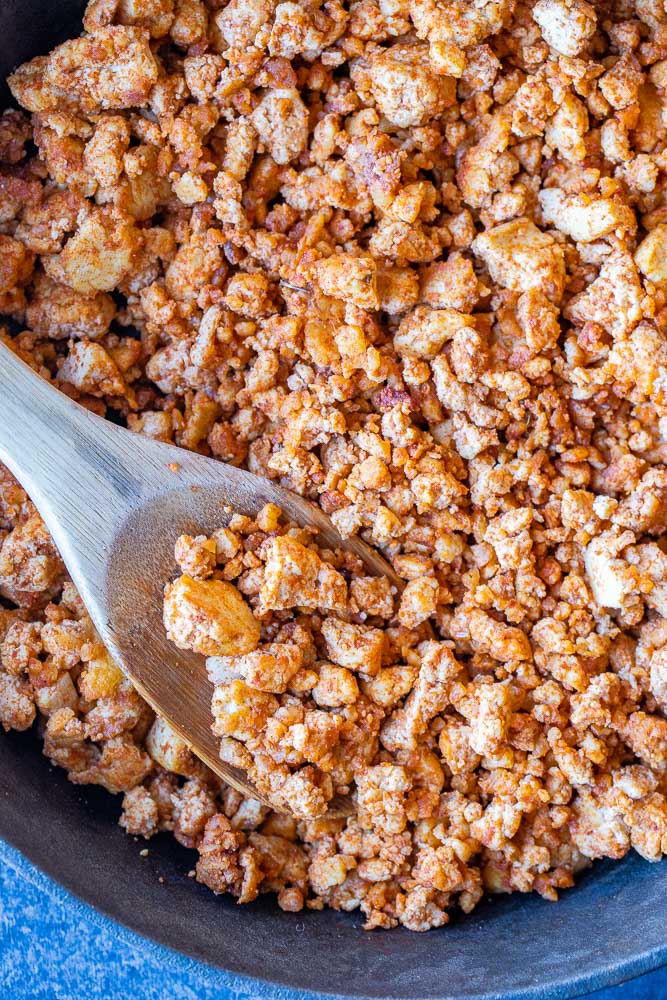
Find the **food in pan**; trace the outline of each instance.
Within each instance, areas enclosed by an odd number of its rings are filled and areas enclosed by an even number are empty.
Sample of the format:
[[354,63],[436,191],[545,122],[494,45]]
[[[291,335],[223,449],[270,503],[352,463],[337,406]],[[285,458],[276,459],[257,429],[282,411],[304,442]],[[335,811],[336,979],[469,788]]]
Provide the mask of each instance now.
[[[174,640],[209,657],[222,753],[243,760],[295,816],[281,813],[221,785],[141,700],[104,650],[29,497],[4,473],[0,492],[0,720],[7,729],[39,728],[46,755],[77,783],[95,783],[124,796],[120,823],[146,839],[164,829],[198,853],[198,880],[243,902],[273,891],[283,909],[360,909],[367,927],[434,928],[487,892],[536,891],[551,900],[594,858],[620,858],[632,848],[654,861],[667,850],[667,203],[667,15],[658,1],[487,0],[92,0],[80,36],[17,69],[8,82],[19,107],[0,119],[0,312],[13,348],[44,376],[84,405],[130,428],[250,469],[318,502],[345,538],[358,533],[389,558],[404,588],[367,576],[351,556],[326,550],[270,507],[255,520],[224,516],[214,536],[178,539],[179,575],[167,592],[166,623]],[[350,793],[355,811],[348,819],[323,816],[332,794]],[[247,627],[229,631],[230,606]]]

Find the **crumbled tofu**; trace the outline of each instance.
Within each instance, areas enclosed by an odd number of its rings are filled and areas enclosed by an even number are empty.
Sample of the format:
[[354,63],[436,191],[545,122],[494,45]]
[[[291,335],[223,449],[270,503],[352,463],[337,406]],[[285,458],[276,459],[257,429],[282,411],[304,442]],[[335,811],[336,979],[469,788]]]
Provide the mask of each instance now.
[[319,670],[317,683],[312,691],[314,700],[319,706],[336,708],[341,706],[354,704],[359,698],[359,688],[357,680],[353,673],[347,668],[326,663],[322,663]]
[[375,260],[367,257],[357,257],[347,254],[335,254],[317,263],[315,269],[316,279],[323,293],[353,303],[363,309],[375,310],[379,308],[379,302],[377,288],[377,270]]
[[644,312],[644,294],[635,264],[631,255],[625,251],[620,250],[611,252],[605,259],[598,276],[588,287],[570,300],[564,312],[565,316],[578,324],[589,322],[597,323],[615,336],[623,336],[637,324]]
[[146,748],[151,758],[165,770],[188,777],[192,776],[196,771],[196,759],[187,745],[166,721],[158,716],[153,723],[146,737]]
[[564,56],[578,57],[596,31],[597,21],[595,6],[583,0],[538,0],[531,11],[533,19],[537,22],[543,37],[551,49]]
[[65,245],[61,254],[52,261],[52,266],[47,273],[68,285],[76,292],[87,294],[112,290],[129,272],[140,248],[142,236],[131,219],[113,216],[105,211],[100,210],[89,215]]
[[583,195],[568,196],[558,189],[547,189],[539,193],[539,199],[545,221],[552,224],[559,230],[578,242],[590,243],[618,230],[634,231],[636,224],[634,213],[628,206],[610,199],[592,199]]
[[228,677],[242,677],[248,685],[259,690],[276,693],[282,693],[286,690],[295,674],[301,669],[303,662],[303,655],[299,646],[292,643],[272,643],[267,647],[236,655],[208,658],[207,665],[209,676],[214,683],[219,683]]
[[432,358],[440,354],[444,345],[452,339],[458,331],[474,323],[473,317],[451,309],[432,309],[426,306],[418,306],[402,319],[397,332],[394,337],[394,345],[397,352],[403,356],[414,357]]
[[297,91],[289,88],[280,88],[267,92],[251,116],[252,123],[260,139],[277,164],[287,164],[305,150],[308,138],[308,112]]
[[525,292],[534,288],[542,291],[548,299],[557,303],[562,296],[565,274],[563,251],[551,236],[540,231],[530,219],[519,218],[495,227],[480,235],[473,241],[473,250],[485,263],[492,278],[503,287],[516,291]]
[[347,603],[347,586],[344,578],[332,567],[321,559],[315,551],[286,536],[280,536],[270,544],[260,594],[262,605],[268,609],[292,608],[297,606],[310,607],[320,607],[343,610]]
[[322,634],[324,638],[328,655],[334,663],[369,676],[376,674],[380,668],[384,646],[384,637],[381,631],[373,627],[350,624],[336,618],[326,618],[322,624]]
[[158,67],[149,46],[148,32],[138,27],[117,25],[97,28],[89,35],[67,41],[52,51],[45,64],[44,81],[59,95],[73,94],[87,110],[93,111],[106,108],[123,109],[144,105],[158,76]]
[[634,256],[635,261],[639,269],[648,279],[656,284],[660,284],[667,281],[667,224],[661,223],[651,230],[638,246]]
[[634,535],[630,532],[619,533],[612,530],[595,537],[586,548],[584,559],[587,576],[595,600],[601,607],[614,608],[622,608],[628,596],[637,588],[637,575],[625,560],[616,555],[634,541]]
[[216,579],[196,580],[184,574],[165,588],[165,626],[170,639],[182,649],[191,649],[203,654],[213,656],[232,655],[250,652],[258,646],[261,627],[238,590],[228,582]]

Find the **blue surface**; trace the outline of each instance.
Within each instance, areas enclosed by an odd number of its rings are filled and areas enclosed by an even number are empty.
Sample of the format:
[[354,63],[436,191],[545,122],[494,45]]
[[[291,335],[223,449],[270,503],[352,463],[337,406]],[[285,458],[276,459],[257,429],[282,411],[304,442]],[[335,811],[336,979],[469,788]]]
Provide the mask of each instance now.
[[[0,996],[26,1000],[110,1000],[132,996],[132,1000],[205,1000],[224,997],[233,1000],[255,1000],[259,995],[248,980],[227,977],[204,965],[187,959],[176,959],[173,953],[154,945],[98,916],[86,906],[73,901],[37,870],[15,855],[20,871],[10,865],[0,866]],[[621,986],[589,994],[591,1000],[662,1000],[667,996],[667,968]],[[275,1000],[291,1000],[305,995],[275,990]],[[263,1000],[269,996],[265,988],[261,991]]]

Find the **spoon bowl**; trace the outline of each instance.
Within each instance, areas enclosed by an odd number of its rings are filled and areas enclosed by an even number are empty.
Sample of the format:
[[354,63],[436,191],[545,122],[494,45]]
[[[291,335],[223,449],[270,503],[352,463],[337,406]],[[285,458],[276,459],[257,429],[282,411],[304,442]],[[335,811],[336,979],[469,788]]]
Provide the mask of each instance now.
[[[222,762],[211,726],[211,698],[213,690],[201,655],[178,649],[168,640],[162,619],[163,587],[175,575],[174,543],[179,534],[211,534],[235,513],[255,517],[268,502],[278,505],[289,519],[315,530],[320,543],[330,548],[345,548],[360,557],[369,573],[388,576],[397,587],[401,582],[385,559],[358,538],[343,539],[325,514],[311,502],[255,474],[121,428],[79,406],[32,370],[12,349],[10,342],[0,342],[0,458],[26,489],[43,518],[96,627],[111,655],[145,700],[212,771],[244,795],[262,799],[243,771]],[[329,806],[329,815],[347,815],[351,808],[348,799],[336,796]]]

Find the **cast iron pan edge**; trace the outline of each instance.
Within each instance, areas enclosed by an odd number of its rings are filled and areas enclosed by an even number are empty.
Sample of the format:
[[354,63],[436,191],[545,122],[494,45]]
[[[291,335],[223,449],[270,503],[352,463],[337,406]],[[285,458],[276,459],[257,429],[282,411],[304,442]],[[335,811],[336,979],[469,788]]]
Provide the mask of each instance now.
[[[562,1000],[650,971],[667,962],[667,861],[652,867],[634,855],[619,864],[600,863],[554,906],[537,898],[516,895],[484,902],[470,918],[455,919],[449,927],[420,936],[401,929],[370,934],[361,931],[359,914],[305,913],[294,916],[282,913],[269,897],[242,908],[226,897],[217,897],[186,876],[194,857],[166,836],[149,842],[149,859],[139,857],[144,844],[126,836],[116,824],[120,802],[100,790],[69,785],[63,772],[48,766],[33,735],[0,735],[0,835],[16,849],[0,844],[0,858],[99,925],[108,916],[158,943],[142,942],[120,927],[114,928],[121,939],[152,951],[170,967],[187,971],[195,958],[218,969],[196,968],[228,988],[250,989],[255,995],[276,997],[284,987],[336,996],[417,1000]],[[85,5],[79,0],[0,0],[0,80],[20,61],[47,50],[63,38],[77,33],[77,19]],[[22,856],[101,913],[94,913],[36,871]],[[236,977],[252,977],[245,987]]]
[[[448,928],[420,935],[401,930],[369,934],[361,931],[359,916],[332,913],[283,914],[269,896],[248,907],[237,907],[229,897],[216,897],[187,876],[195,856],[166,835],[148,842],[149,858],[138,855],[146,843],[127,836],[116,824],[121,801],[98,789],[73,787],[60,769],[50,767],[41,755],[39,743],[31,733],[0,736],[0,835],[18,850],[0,842],[0,859],[99,925],[110,927],[104,914],[158,943],[149,943],[112,924],[121,941],[146,950],[169,967],[196,973],[229,989],[242,988],[242,976],[252,996],[278,997],[284,987],[338,997],[389,998],[400,1000],[561,1000],[650,971],[667,962],[665,934],[667,864],[652,866],[633,855],[620,864],[599,864],[555,905],[527,896],[502,897],[483,903],[471,917],[454,921]],[[69,891],[65,892],[26,863],[23,856]],[[70,897],[70,891],[97,909],[97,913]],[[222,972],[191,963],[191,959],[207,962]]]

